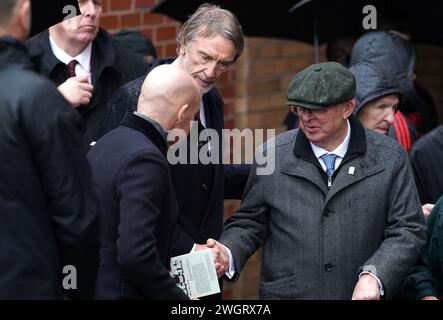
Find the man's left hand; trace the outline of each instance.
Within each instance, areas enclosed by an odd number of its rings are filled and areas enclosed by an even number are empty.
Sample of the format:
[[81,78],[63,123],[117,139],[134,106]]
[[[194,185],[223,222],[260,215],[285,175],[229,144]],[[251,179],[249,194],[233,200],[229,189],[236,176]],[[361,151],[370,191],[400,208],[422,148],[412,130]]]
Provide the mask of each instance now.
[[368,274],[362,274],[354,289],[352,300],[380,300],[380,290],[378,282],[375,278]]

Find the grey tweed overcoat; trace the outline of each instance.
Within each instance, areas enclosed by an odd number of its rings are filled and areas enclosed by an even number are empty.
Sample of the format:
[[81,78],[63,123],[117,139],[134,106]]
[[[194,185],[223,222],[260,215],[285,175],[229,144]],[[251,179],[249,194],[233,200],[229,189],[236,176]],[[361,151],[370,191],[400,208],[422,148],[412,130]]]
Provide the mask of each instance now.
[[334,173],[332,187],[328,189],[326,176],[313,152],[308,140],[302,131],[294,130],[283,133],[275,138],[275,143],[269,143],[264,147],[270,152],[275,152],[275,172],[270,175],[256,175],[257,164],[252,169],[240,208],[226,223],[220,242],[229,247],[233,255],[238,276],[249,257],[259,248],[263,246],[259,295],[261,299],[351,299],[360,271],[367,270],[376,275],[381,281],[387,296],[398,286],[417,259],[425,239],[425,224],[408,157],[397,142],[390,138],[364,129],[358,121],[351,115],[351,136],[348,150],[340,166]]

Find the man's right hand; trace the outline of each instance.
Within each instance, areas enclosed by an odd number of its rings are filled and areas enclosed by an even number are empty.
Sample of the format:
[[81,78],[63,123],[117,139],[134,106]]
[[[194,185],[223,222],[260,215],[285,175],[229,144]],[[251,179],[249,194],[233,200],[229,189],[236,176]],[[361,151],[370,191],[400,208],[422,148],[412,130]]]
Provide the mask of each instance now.
[[63,95],[66,100],[75,108],[80,106],[89,104],[90,100],[92,96],[93,87],[88,81],[88,75],[84,75],[82,76],[72,77],[67,80],[58,87],[59,92]]
[[206,246],[212,250],[214,262],[216,270],[217,276],[219,278],[223,276],[228,270],[229,272],[229,256],[227,251],[224,246],[219,243],[219,242],[211,238],[207,240]]
[[425,219],[427,219],[429,215],[433,208],[434,208],[435,204],[431,204],[427,203],[422,206],[423,213],[425,217]]

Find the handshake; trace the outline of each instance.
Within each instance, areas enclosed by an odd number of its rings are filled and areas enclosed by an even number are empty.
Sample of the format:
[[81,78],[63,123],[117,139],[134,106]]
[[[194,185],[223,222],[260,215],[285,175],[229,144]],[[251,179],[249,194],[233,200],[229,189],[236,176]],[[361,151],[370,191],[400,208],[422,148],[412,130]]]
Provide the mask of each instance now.
[[230,257],[227,248],[219,242],[211,238],[207,240],[206,244],[195,244],[195,251],[198,251],[207,249],[211,249],[214,263],[216,269],[217,277],[220,278],[227,272],[230,270]]

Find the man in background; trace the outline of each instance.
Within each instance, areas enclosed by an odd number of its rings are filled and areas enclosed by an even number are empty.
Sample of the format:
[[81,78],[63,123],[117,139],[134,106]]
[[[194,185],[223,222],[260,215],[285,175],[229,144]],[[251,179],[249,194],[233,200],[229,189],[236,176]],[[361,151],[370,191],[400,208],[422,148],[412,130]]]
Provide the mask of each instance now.
[[96,203],[90,180],[90,172],[85,158],[81,151],[81,127],[80,118],[51,82],[32,71],[32,63],[23,42],[28,36],[31,21],[29,0],[0,0],[0,214],[0,244],[0,299],[57,299],[74,298],[89,299],[93,295],[98,264],[98,231]]
[[100,136],[99,127],[105,112],[105,107],[109,99],[120,86],[144,74],[148,67],[139,57],[114,45],[112,36],[99,27],[102,9],[101,0],[83,0],[78,2],[81,14],[56,25],[30,39],[27,44],[33,59],[41,74],[55,83],[62,94],[79,113],[84,123],[83,149],[86,154],[90,147]]

